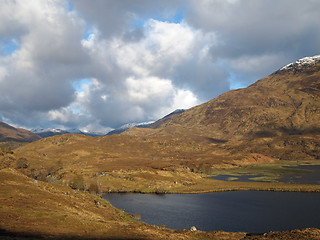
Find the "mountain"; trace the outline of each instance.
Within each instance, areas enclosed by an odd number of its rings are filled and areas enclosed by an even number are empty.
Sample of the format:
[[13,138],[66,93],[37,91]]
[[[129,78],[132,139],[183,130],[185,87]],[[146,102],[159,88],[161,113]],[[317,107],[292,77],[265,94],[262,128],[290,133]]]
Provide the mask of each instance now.
[[122,133],[128,129],[132,127],[143,128],[149,128],[150,125],[154,123],[154,121],[149,121],[151,122],[134,123],[130,123],[123,125],[119,128],[113,130],[107,133],[107,135],[121,134]]
[[67,130],[51,128],[35,128],[37,129],[32,129],[31,132],[35,133],[41,137],[44,138],[53,136],[66,134],[69,133],[83,134],[84,135],[96,137],[94,136],[101,136],[105,135],[105,133],[95,132],[86,131],[82,131],[78,129],[67,129]]
[[28,142],[39,140],[41,137],[36,134],[24,129],[19,128],[15,128],[5,123],[0,121],[0,142],[9,141]]
[[41,128],[36,128],[38,129],[33,129],[31,130],[32,132],[37,134],[38,135],[42,138],[51,137],[51,136],[60,135],[68,133],[67,131],[59,129],[48,129],[50,128],[45,129]]
[[117,129],[115,129],[111,131],[106,135],[109,135],[120,134],[124,132],[130,128],[134,127],[139,128],[149,128],[154,129],[158,128],[165,123],[168,122],[176,116],[184,112],[186,110],[184,109],[178,109],[174,111],[160,119],[154,122],[154,121],[149,122],[137,123],[132,123],[126,124]]
[[260,80],[246,88],[229,91],[210,101],[190,109],[186,111],[160,127],[160,131],[169,133],[176,132],[182,134],[189,133],[206,136],[216,139],[226,140],[235,139],[249,139],[267,137],[272,137],[290,135],[301,135],[311,133],[320,133],[320,55],[301,59],[294,63],[290,63],[267,77]]

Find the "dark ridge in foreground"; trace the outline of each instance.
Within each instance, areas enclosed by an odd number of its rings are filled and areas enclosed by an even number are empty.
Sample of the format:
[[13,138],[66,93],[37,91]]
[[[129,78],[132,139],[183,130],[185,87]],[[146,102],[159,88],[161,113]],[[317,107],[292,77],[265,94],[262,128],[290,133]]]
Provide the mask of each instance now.
[[18,128],[15,128],[5,123],[0,121],[0,142],[10,141],[25,142],[32,142],[41,139],[41,137],[27,130]]

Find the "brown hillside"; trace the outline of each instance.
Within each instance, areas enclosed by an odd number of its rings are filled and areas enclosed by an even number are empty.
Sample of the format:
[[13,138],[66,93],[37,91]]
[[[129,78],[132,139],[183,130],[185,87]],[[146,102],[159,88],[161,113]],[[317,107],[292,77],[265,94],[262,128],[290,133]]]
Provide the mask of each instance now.
[[178,116],[168,123],[160,127],[161,131],[169,133],[176,132],[180,133],[191,132],[211,137],[217,139],[250,139],[258,137],[268,137],[312,133],[320,133],[320,61],[315,64],[307,65],[294,65],[290,68],[277,71],[269,76],[258,81],[247,88],[230,91],[208,102],[188,110]]
[[27,130],[18,128],[18,129],[11,126],[5,123],[0,121],[0,142],[9,141],[28,142],[36,141],[37,140],[41,139],[41,137]]

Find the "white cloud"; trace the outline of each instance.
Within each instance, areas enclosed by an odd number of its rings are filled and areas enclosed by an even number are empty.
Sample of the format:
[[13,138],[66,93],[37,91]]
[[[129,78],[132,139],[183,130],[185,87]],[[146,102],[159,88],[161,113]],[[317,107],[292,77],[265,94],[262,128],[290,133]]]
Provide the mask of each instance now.
[[147,104],[150,102],[154,103],[155,101],[153,100],[167,99],[172,91],[173,87],[171,81],[166,79],[160,79],[155,77],[151,77],[142,79],[137,79],[130,77],[126,79],[126,83],[128,94],[128,98],[131,103],[136,104],[140,104],[142,105]]
[[67,108],[63,108],[59,110],[50,110],[48,113],[48,119],[51,121],[58,121],[64,123],[66,123],[71,120],[70,119],[71,117],[70,118],[71,110],[70,112]]
[[203,30],[204,31],[217,33],[217,44],[211,48],[212,56],[216,59],[222,61],[227,64],[230,70],[236,73],[241,69],[239,75],[244,74],[247,79],[247,85],[258,78],[264,77],[281,66],[305,56],[312,56],[318,54],[320,38],[320,27],[318,23],[320,20],[319,9],[320,11],[320,1],[307,0],[303,2],[296,0],[279,0],[276,4],[272,1],[264,0],[251,0],[233,1],[215,0],[211,1],[205,0],[190,1],[191,7],[187,9],[186,16],[186,22],[192,26]]
[[174,109],[187,109],[199,104],[200,104],[200,102],[199,100],[191,91],[187,90],[183,90],[179,89],[175,94],[172,106],[171,108]]
[[236,71],[243,72],[251,74],[263,75],[265,76],[271,73],[269,69],[277,70],[281,64],[284,60],[282,55],[273,53],[274,54],[254,55],[243,55],[237,58],[236,58],[229,60],[230,67],[234,70]]
[[6,68],[2,66],[0,66],[0,83],[2,80],[3,79],[6,77],[7,73]]

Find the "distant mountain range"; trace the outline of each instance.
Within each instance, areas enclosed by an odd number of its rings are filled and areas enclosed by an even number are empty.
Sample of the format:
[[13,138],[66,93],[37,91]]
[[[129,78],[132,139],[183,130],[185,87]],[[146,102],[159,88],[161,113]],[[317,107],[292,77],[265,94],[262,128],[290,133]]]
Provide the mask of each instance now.
[[155,129],[174,118],[176,116],[184,112],[186,110],[184,109],[178,109],[174,111],[160,119],[156,121],[147,122],[139,123],[132,123],[126,124],[117,129],[110,131],[107,135],[121,134],[123,132],[127,130],[132,127],[143,128],[150,128]]
[[5,123],[0,121],[0,142],[7,141],[13,141],[30,142],[38,140],[43,138],[71,133],[81,134],[94,137],[108,135],[120,134],[128,129],[132,127],[145,128],[152,128],[154,129],[159,127],[173,118],[173,117],[178,115],[185,111],[184,109],[178,109],[173,112],[169,114],[157,121],[153,121],[138,123],[129,123],[122,126],[109,132],[96,132],[82,131],[78,129],[69,129],[45,128],[36,128],[29,131],[24,129],[18,129],[11,126]]
[[30,130],[32,131],[32,132],[38,135],[42,138],[44,138],[57,135],[61,135],[69,133],[83,134],[84,135],[96,137],[97,136],[102,136],[106,134],[104,133],[92,132],[88,132],[82,131],[78,129],[67,129],[67,130],[51,128],[38,128]]

